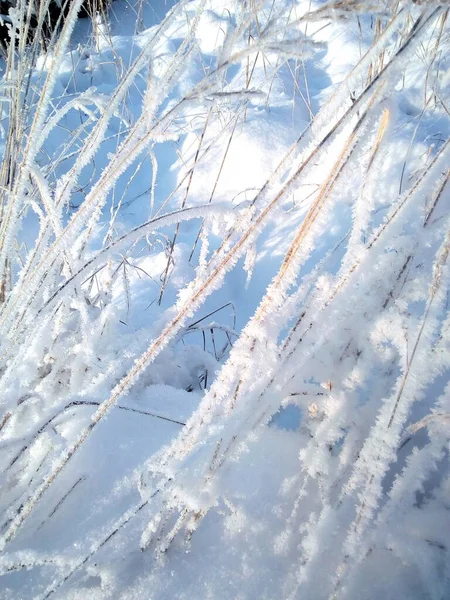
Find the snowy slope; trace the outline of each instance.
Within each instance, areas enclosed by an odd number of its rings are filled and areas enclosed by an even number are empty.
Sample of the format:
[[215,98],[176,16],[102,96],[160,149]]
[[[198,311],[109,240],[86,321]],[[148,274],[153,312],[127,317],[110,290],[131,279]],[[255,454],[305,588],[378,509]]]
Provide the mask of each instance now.
[[[1,360],[1,517],[0,598],[172,598],[445,599],[450,594],[449,549],[449,289],[450,31],[445,8],[385,3],[327,3],[309,0],[253,2],[213,0],[180,2],[159,25],[170,4],[115,1],[108,22],[78,22],[64,52],[39,57],[31,76],[26,129],[30,141],[16,189],[17,221],[3,219],[1,255],[14,246],[10,292],[0,310]],[[51,101],[37,132],[31,124],[38,122],[46,77],[52,82]],[[2,112],[5,131],[13,117]]]

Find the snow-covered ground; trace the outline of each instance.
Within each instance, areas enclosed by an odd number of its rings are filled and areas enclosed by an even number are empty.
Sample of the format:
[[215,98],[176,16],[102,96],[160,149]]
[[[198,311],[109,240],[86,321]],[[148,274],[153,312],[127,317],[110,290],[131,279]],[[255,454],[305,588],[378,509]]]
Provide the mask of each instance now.
[[[1,361],[0,466],[0,598],[260,599],[264,598],[438,600],[450,597],[449,322],[450,29],[445,7],[362,2],[326,3],[316,0],[137,2],[114,1],[108,23],[79,21],[64,52],[39,57],[31,76],[25,135],[30,139],[16,192],[16,225],[2,213],[0,259],[14,247],[10,292],[0,310]],[[50,100],[41,123],[38,114],[50,80]],[[12,117],[2,111],[5,133]]]

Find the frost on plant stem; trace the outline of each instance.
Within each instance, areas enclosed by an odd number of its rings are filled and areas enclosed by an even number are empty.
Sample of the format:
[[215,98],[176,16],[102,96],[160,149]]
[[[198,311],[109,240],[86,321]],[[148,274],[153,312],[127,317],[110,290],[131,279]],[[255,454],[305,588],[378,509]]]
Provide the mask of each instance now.
[[[0,587],[7,597],[116,597],[193,598],[444,598],[449,585],[448,548],[444,524],[448,522],[449,354],[449,117],[446,94],[449,65],[448,11],[440,3],[284,0],[179,2],[157,24],[144,2],[132,10],[118,0],[102,25],[101,41],[77,43],[83,30],[72,7],[60,37],[38,56],[38,43],[10,45],[2,90],[2,151],[0,214]],[[24,21],[20,2],[13,14],[19,38]]]

